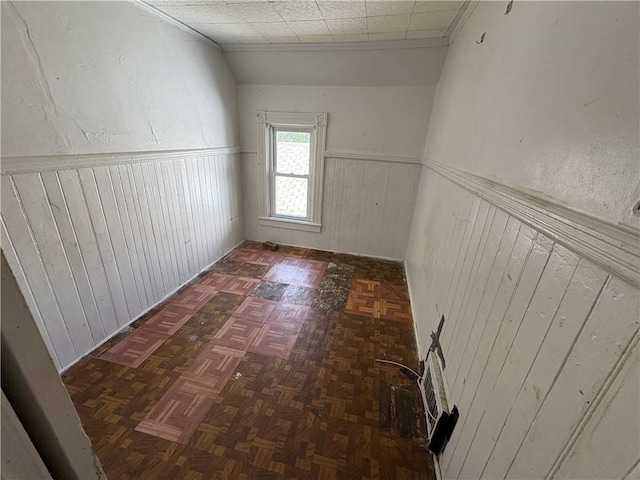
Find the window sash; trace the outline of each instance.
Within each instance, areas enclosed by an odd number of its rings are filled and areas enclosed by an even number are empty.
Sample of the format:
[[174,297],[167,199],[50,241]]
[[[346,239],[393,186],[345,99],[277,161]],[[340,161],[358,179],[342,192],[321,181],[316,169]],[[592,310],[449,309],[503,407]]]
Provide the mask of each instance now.
[[[314,147],[314,127],[308,127],[270,126],[270,160],[271,158],[269,187],[270,193],[270,209],[269,216],[276,218],[311,221],[313,213],[313,206],[312,202],[314,191],[313,173],[315,168],[314,161],[315,156]],[[294,132],[309,133],[310,137],[308,163],[308,168],[309,174],[305,175],[288,173],[277,173],[277,132]],[[298,216],[278,214],[276,211],[276,177],[301,178],[307,179],[306,216]]]

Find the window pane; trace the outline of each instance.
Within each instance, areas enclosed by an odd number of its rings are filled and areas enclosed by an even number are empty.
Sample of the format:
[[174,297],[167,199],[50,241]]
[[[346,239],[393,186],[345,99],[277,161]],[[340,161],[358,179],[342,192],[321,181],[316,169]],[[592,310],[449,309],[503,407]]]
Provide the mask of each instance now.
[[309,175],[310,145],[310,133],[306,132],[297,132],[277,131],[276,146],[276,169],[277,173],[304,175]]
[[280,215],[307,218],[307,210],[307,203],[308,179],[304,178],[286,177],[275,176],[275,214]]

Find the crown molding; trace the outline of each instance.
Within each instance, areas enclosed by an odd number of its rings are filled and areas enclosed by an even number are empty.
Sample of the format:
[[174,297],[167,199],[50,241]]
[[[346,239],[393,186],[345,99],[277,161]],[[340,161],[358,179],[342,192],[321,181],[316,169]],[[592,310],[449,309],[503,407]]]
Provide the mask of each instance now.
[[463,5],[459,11],[458,15],[452,24],[453,28],[448,30],[446,33],[449,39],[449,44],[453,44],[457,36],[460,32],[480,2],[479,0],[467,0]]
[[2,157],[0,161],[0,167],[2,175],[6,175],[56,170],[63,170],[138,163],[156,161],[176,160],[188,158],[234,154],[242,152],[239,147],[216,147],[204,149],[151,151],[139,152],[121,152],[115,153],[60,155],[38,156]]
[[423,165],[492,204],[555,241],[605,269],[609,272],[636,287],[640,287],[640,232],[630,227],[612,224],[604,221],[496,182],[455,168],[427,158],[422,158]]
[[208,43],[219,51],[223,50],[222,49],[221,45],[189,26],[185,24],[165,13],[159,10],[153,6],[141,0],[129,0],[129,2],[148,12],[177,27],[205,42]]
[[379,41],[371,42],[349,42],[327,43],[309,43],[287,44],[222,44],[222,52],[261,52],[282,51],[286,52],[305,51],[340,51],[363,50],[378,50],[401,49],[426,48],[446,46],[449,45],[449,40],[444,37],[436,38],[409,40]]

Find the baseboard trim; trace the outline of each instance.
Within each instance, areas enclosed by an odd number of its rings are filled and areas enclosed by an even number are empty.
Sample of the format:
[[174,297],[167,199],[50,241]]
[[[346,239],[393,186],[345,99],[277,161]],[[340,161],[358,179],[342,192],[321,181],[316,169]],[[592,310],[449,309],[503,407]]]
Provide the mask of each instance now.
[[615,225],[509,187],[491,180],[448,166],[426,157],[421,164],[492,204],[553,240],[605,269],[609,272],[636,287],[640,287],[640,232],[622,225]]
[[[371,258],[381,260],[396,262],[404,264],[404,260],[396,258],[390,257],[371,255],[366,254],[343,251],[329,249],[318,247],[311,247],[307,245],[281,244],[277,245],[284,246],[289,246],[293,247],[309,249],[314,250],[320,250],[332,253],[353,255],[355,256]],[[246,241],[261,242],[267,241],[267,240],[247,238]]]
[[163,161],[241,153],[240,147],[232,146],[230,147],[217,147],[202,149],[168,150],[133,152],[118,152],[110,153],[34,156],[1,157],[1,174],[6,175],[57,170],[63,170],[148,162],[153,161]]
[[214,265],[246,241],[244,239],[224,253],[212,263],[206,266],[189,279],[177,287],[158,301],[146,309],[124,325],[87,351],[74,361],[60,369],[58,373],[62,374],[77,363],[82,359],[130,326],[150,311],[166,302],[171,297],[177,293],[181,289],[190,284],[203,273],[209,270]]

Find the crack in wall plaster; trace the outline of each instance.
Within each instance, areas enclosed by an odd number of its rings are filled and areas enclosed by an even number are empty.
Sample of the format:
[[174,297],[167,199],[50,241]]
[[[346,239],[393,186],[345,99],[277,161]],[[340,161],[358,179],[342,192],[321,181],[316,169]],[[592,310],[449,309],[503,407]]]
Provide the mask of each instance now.
[[[38,82],[48,102],[48,110],[43,104],[41,107],[45,115],[45,119],[52,124],[62,140],[66,148],[70,150],[71,144],[70,140],[65,133],[60,121],[58,110],[38,52],[32,37],[29,26],[16,7],[12,2],[7,2],[7,7],[6,12],[19,35],[27,56],[35,66]],[[18,26],[22,24],[23,29]]]
[[161,147],[159,140],[156,134],[152,124],[149,118],[147,117],[146,117],[148,125],[149,125],[150,129],[151,132],[159,148],[160,147]]
[[65,115],[72,121],[81,132],[89,144],[91,144],[91,142],[87,132],[86,132],[75,118],[67,111],[62,107],[60,107],[60,111],[61,109]]

